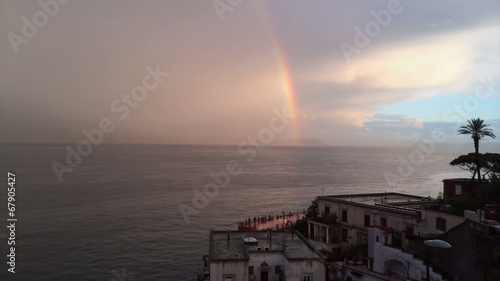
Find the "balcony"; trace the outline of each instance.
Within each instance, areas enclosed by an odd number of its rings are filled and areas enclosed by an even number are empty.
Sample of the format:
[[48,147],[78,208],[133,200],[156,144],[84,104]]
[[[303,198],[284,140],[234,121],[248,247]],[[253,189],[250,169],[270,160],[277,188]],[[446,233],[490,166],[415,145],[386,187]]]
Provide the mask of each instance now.
[[312,221],[321,223],[329,225],[337,224],[337,218],[336,214],[328,214],[324,213],[320,215],[322,216],[313,219],[309,219]]

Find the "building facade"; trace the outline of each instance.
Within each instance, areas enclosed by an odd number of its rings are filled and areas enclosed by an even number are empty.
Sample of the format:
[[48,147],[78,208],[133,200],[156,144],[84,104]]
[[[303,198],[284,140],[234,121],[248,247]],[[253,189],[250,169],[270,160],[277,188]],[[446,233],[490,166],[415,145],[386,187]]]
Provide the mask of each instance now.
[[374,193],[370,194],[322,196],[317,198],[319,215],[317,219],[309,220],[308,238],[321,243],[329,249],[354,245],[367,244],[368,228],[375,226],[380,226],[392,231],[400,233],[404,232],[411,235],[420,235],[420,230],[421,210],[422,206],[433,202],[430,198],[396,193]]
[[476,188],[478,184],[474,180],[465,178],[454,178],[450,179],[443,179],[443,198],[447,199],[449,198],[460,197],[465,196],[475,198],[476,196]]
[[301,235],[294,231],[210,231],[208,264],[210,269],[210,280],[233,281],[321,281],[326,280],[325,262],[326,258]]
[[421,236],[436,236],[442,234],[451,229],[459,225],[465,221],[465,217],[455,214],[452,209],[450,211],[451,206],[441,205],[443,206],[438,206],[426,208],[422,209],[421,232]]

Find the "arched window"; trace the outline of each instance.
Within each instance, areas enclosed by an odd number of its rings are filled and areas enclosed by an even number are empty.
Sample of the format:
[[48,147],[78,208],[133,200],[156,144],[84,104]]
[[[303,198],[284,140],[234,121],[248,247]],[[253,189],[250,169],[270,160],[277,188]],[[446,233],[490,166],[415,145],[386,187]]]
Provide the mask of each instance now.
[[437,230],[446,231],[446,220],[443,218],[439,217],[437,218],[436,219],[436,228]]

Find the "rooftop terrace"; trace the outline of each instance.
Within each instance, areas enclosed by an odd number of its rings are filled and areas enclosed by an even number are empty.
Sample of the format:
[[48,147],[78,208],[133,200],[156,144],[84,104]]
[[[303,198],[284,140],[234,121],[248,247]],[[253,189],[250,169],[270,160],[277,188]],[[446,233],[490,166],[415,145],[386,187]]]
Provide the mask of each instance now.
[[368,193],[364,194],[342,195],[338,195],[320,196],[319,199],[333,200],[336,201],[340,200],[344,201],[368,205],[384,204],[391,205],[400,205],[400,203],[414,203],[431,200],[430,197],[425,197],[392,192],[390,193]]
[[[298,232],[292,231],[211,231],[209,245],[209,261],[234,260],[249,260],[251,252],[277,252],[281,253],[288,259],[324,259],[325,257],[318,251],[301,235]],[[250,237],[255,238],[257,243],[245,243],[244,239]],[[285,245],[285,249],[283,249],[283,241]]]

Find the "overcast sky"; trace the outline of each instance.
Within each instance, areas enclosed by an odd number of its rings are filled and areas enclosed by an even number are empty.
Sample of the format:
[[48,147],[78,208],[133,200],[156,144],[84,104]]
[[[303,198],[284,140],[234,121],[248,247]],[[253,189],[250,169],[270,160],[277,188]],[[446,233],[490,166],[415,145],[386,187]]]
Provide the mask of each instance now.
[[[111,120],[115,130],[103,134],[106,143],[237,144],[269,127],[275,113],[291,106],[283,83],[284,65],[288,71],[295,100],[293,121],[281,131],[273,131],[275,143],[343,145],[410,145],[419,139],[430,138],[433,130],[443,131],[449,144],[471,142],[468,136],[456,136],[457,128],[473,117],[485,118],[500,140],[500,1],[330,1],[135,1],[112,0],[104,1],[26,1],[9,0],[1,2],[0,27],[0,132],[1,142],[38,142],[75,143],[84,138],[82,131],[97,129],[104,118]],[[123,97],[147,88],[140,100],[125,101]]]

